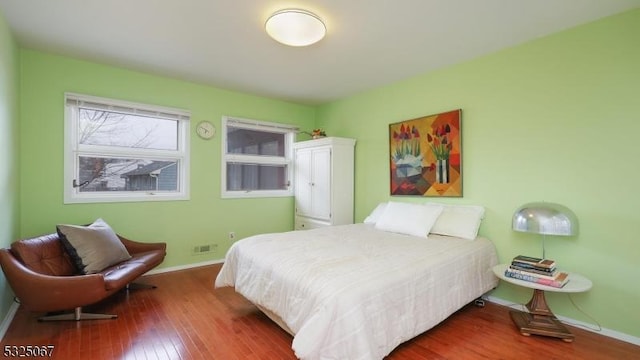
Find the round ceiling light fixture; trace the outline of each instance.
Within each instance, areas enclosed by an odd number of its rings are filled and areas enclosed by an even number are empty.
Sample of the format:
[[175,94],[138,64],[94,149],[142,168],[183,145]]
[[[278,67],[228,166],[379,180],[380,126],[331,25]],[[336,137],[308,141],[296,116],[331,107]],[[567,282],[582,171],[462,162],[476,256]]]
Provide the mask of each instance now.
[[276,12],[267,19],[265,26],[266,32],[275,40],[286,45],[298,47],[311,45],[321,40],[326,35],[326,27],[322,20],[316,15],[308,11],[297,9],[285,9]]

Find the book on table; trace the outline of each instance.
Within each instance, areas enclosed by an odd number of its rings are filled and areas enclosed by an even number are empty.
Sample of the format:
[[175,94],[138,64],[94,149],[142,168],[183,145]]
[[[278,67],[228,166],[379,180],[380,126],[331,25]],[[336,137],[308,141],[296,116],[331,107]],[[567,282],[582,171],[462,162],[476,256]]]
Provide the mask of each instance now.
[[529,266],[522,266],[522,265],[518,263],[512,262],[509,266],[509,268],[517,270],[524,271],[535,274],[540,275],[548,276],[552,276],[556,275],[557,271],[556,268],[550,269],[542,269]]
[[524,266],[532,266],[536,268],[545,269],[554,269],[556,264],[554,260],[540,258],[527,256],[523,255],[519,255],[513,258],[512,263],[516,263],[521,264]]
[[517,279],[553,287],[558,288],[562,288],[569,280],[569,274],[565,272],[558,272],[555,276],[551,278],[531,273],[524,271],[519,271],[508,267],[505,271],[505,276]]
[[532,269],[521,268],[513,265],[510,265],[507,270],[511,271],[512,272],[521,274],[526,275],[534,275],[541,278],[549,279],[554,280],[561,273],[554,269],[554,270],[550,272],[534,270]]

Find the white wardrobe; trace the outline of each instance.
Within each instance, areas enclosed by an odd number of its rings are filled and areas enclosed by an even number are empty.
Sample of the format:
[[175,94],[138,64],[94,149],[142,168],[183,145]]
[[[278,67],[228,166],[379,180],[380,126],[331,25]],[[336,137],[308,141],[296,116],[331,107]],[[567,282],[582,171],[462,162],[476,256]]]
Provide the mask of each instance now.
[[355,139],[331,137],[316,139],[294,143],[294,178],[295,212],[294,226],[296,230],[303,230],[332,225],[353,224],[354,202],[354,157]]

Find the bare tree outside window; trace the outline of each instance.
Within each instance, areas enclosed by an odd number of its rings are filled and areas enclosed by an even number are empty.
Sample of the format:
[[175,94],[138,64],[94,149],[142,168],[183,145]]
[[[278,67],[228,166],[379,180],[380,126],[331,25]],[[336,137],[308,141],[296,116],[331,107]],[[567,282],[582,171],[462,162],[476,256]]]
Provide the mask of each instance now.
[[178,145],[177,133],[178,121],[165,119],[92,109],[79,108],[79,143],[87,145],[99,145],[164,150],[176,150]]
[[189,199],[189,153],[190,113],[186,110],[71,93],[65,93],[65,142],[64,203],[80,203],[134,201],[169,201]]
[[[82,145],[116,147],[137,149],[178,150],[178,121],[102,110],[96,110],[88,108],[79,108],[78,115],[78,143]],[[178,184],[178,161],[171,161],[124,157],[96,156],[79,156],[78,179],[79,192],[149,191],[176,191]]]

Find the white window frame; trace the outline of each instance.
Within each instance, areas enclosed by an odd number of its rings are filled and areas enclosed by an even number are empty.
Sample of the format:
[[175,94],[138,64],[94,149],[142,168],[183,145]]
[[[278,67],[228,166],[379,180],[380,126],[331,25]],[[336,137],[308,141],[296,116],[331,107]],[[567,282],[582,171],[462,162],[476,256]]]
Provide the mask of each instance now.
[[[289,197],[293,196],[293,144],[298,128],[291,125],[279,123],[261,121],[228,116],[222,116],[222,152],[221,169],[221,198],[249,198],[272,197]],[[227,190],[227,162],[266,165],[287,165],[287,172],[288,186],[286,190]],[[236,128],[241,128],[260,131],[260,130],[285,134],[285,152],[284,157],[274,156],[235,154],[231,154],[227,153],[227,143],[228,123]]]
[[[120,202],[165,201],[189,200],[189,162],[189,146],[190,112],[180,109],[152,105],[72,93],[65,93],[64,100],[65,117],[64,132],[65,139],[64,152],[64,204],[83,203]],[[169,150],[144,149],[109,146],[79,144],[78,137],[79,107],[82,105],[96,109],[107,110],[174,120],[178,120],[178,150]],[[137,191],[81,192],[73,183],[79,179],[79,157],[88,156],[122,157],[140,159],[177,161],[178,167],[177,191]]]

